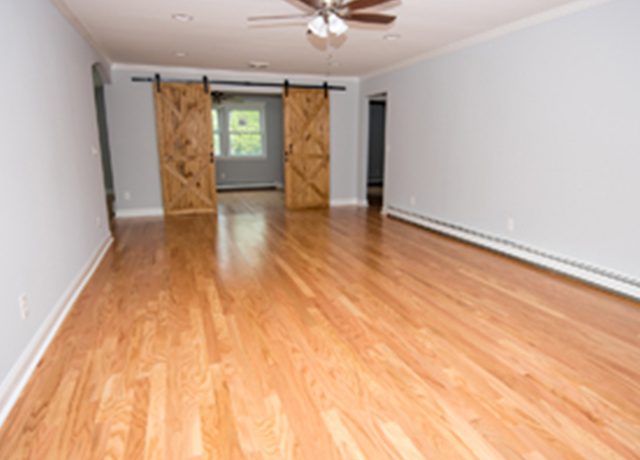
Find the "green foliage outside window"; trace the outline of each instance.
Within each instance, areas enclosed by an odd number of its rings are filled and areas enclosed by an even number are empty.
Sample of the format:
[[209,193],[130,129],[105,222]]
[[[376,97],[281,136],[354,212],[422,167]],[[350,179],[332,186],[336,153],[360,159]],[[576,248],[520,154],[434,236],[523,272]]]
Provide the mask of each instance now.
[[[263,137],[262,114],[259,109],[232,109],[228,110],[224,108],[213,110],[214,148],[217,156],[242,157],[257,157],[265,155],[263,151]],[[221,117],[226,117],[226,133],[221,123]],[[224,143],[227,147],[226,152]]]

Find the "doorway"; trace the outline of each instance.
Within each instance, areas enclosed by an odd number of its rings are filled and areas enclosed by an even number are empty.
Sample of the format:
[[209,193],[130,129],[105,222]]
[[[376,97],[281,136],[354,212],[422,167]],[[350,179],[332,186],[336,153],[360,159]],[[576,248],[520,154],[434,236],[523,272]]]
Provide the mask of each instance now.
[[276,100],[275,109],[269,110],[269,101],[263,100],[253,91],[244,93],[212,92],[212,86],[234,84],[234,82],[211,82],[205,77],[200,81],[175,80],[164,82],[157,75],[153,91],[154,96],[164,211],[166,215],[204,213],[216,213],[218,209],[218,193],[229,190],[267,188],[283,188],[286,209],[328,208],[330,193],[329,91],[335,88],[326,85],[322,86],[278,84],[265,84],[261,86],[282,86],[285,93],[274,98],[266,94],[261,97]]
[[[229,203],[243,203],[240,209],[254,209],[246,204],[252,199],[259,203],[266,203],[272,209],[276,203],[284,201],[284,205],[288,210],[324,208],[329,206],[329,102],[328,93],[322,89],[288,88],[283,94],[268,94],[213,91],[212,98],[213,140],[216,163],[216,179],[220,210],[230,209]],[[263,197],[257,190],[271,191]],[[275,197],[274,189],[284,197]],[[255,206],[259,210],[265,206]]]
[[284,170],[283,109],[281,95],[214,91],[212,95],[212,112],[214,143],[214,153],[216,161],[216,184],[218,192],[246,190],[282,190]]
[[278,94],[228,91],[212,91],[212,112],[214,144],[214,154],[216,162],[216,185],[218,193],[218,213],[225,214],[253,213],[276,207],[283,202],[284,163],[283,112],[282,96]]
[[375,208],[382,208],[384,199],[384,172],[386,141],[385,137],[386,133],[386,94],[373,96],[369,100],[369,128],[368,151],[367,186],[367,198],[369,206]]
[[97,63],[92,66],[92,71],[94,86],[94,93],[96,113],[101,157],[103,173],[103,179],[105,191],[105,197],[107,205],[108,217],[111,225],[115,216],[114,203],[115,205],[115,198],[113,172],[109,139],[106,108],[104,86],[104,82]]

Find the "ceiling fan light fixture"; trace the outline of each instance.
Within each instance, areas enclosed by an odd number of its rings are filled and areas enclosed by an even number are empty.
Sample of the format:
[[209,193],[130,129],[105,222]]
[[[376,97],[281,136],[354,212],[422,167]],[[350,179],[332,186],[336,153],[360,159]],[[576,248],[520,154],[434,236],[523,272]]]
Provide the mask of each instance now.
[[308,24],[308,29],[315,35],[321,38],[327,38],[329,33],[329,28],[326,22],[324,17],[322,15],[318,15],[312,19]]
[[[369,12],[365,11],[370,8],[391,2],[395,2],[397,0],[296,0],[304,4],[307,11],[312,10],[310,13],[300,14],[261,16],[253,16],[248,18],[248,22],[284,20],[303,18],[311,18],[307,24],[307,31],[308,35],[312,34],[320,38],[327,39],[329,35],[342,36],[349,30],[349,23],[354,22],[376,26],[387,26],[393,23],[398,17],[387,14]],[[296,3],[291,0],[286,0],[291,3]]]
[[340,36],[347,32],[349,28],[345,21],[343,20],[335,14],[331,13],[328,18],[328,28],[331,33],[337,36]]

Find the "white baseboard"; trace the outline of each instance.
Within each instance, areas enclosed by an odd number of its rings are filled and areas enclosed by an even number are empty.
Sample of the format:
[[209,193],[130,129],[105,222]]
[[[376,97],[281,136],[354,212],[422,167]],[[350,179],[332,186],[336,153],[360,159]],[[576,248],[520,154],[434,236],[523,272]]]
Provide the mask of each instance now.
[[367,207],[369,203],[365,200],[361,200],[357,198],[343,198],[339,199],[332,199],[330,203],[331,207],[346,207],[348,206]]
[[388,215],[417,225],[509,256],[580,280],[585,282],[640,301],[640,281],[632,277],[599,267],[565,257],[557,255],[510,240],[496,237],[435,219],[412,212],[389,206],[383,210],[383,215]]
[[0,385],[0,427],[12,409],[36,367],[59,328],[80,294],[104,257],[113,242],[113,238],[110,234],[99,246],[94,253],[69,286],[63,295],[40,327],[6,377]]
[[164,211],[163,208],[134,208],[130,209],[120,209],[116,210],[116,218],[127,218],[150,217],[160,217],[164,215]]

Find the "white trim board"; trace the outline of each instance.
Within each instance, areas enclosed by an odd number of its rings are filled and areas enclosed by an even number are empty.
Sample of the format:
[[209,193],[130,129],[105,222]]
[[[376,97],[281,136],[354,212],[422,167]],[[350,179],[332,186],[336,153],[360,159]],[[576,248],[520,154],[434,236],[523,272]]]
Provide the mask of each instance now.
[[608,270],[565,257],[557,255],[510,240],[499,238],[460,226],[455,225],[413,212],[390,206],[384,209],[383,214],[408,222],[415,224],[419,226],[520,260],[579,280],[587,283],[631,298],[635,300],[640,300],[640,280]]
[[[126,209],[116,210],[116,218],[121,219],[147,217],[161,217],[165,214],[162,208],[133,208],[131,209]],[[221,191],[225,190],[242,189],[271,187],[275,187],[280,190],[282,189],[282,184],[278,183],[266,183],[264,184],[233,184],[220,186],[216,187]],[[333,199],[329,202],[331,207],[357,206],[364,207],[368,206],[367,200],[360,200],[356,198],[342,198],[338,199]]]
[[120,209],[116,210],[116,218],[127,218],[150,217],[160,217],[164,215],[164,211],[163,208],[157,208],[140,208],[124,209]]
[[92,256],[74,279],[31,340],[0,386],[0,427],[3,423],[18,399],[52,340],[72,307],[100,264],[113,242],[113,238],[110,234],[98,247]]

